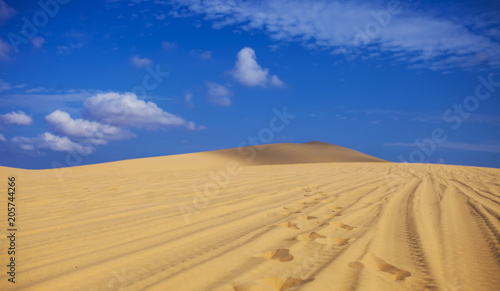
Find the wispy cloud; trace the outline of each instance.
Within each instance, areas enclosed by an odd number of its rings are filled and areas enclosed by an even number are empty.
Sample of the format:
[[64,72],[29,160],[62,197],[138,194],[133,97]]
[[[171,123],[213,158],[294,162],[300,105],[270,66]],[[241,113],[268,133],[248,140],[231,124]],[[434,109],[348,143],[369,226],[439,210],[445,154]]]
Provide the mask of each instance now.
[[87,42],[87,41],[90,37],[89,36],[86,32],[74,31],[76,30],[72,30],[70,31],[65,33],[60,36],[65,40],[65,44],[57,46],[58,54],[64,55],[68,55],[72,54],[75,49],[79,49],[85,46]]
[[23,84],[13,85],[10,83],[2,79],[0,79],[0,92],[9,91],[15,89],[23,88],[26,87],[26,84]]
[[[244,31],[263,30],[274,40],[281,42],[298,42],[310,49],[326,49],[341,54],[353,49],[359,49],[360,43],[355,38],[358,30],[365,31],[367,24],[377,20],[375,15],[386,8],[378,1],[361,2],[357,1],[329,1],[325,0],[311,1],[292,0],[288,1],[274,0],[267,1],[219,0],[200,1],[196,0],[174,0],[176,13],[170,13],[175,17],[189,17],[195,15],[205,15],[205,19],[212,20],[214,28],[220,28],[226,26],[238,26]],[[407,10],[392,16],[392,21],[385,25],[380,25],[380,31],[360,52],[368,55],[376,51],[391,55],[395,60],[407,62],[413,68],[427,68],[433,70],[446,70],[452,68],[470,68],[480,66],[500,67],[500,46],[498,38],[498,18],[488,25],[479,16],[474,19],[476,23],[484,23],[483,27],[477,24],[475,28],[468,26],[468,22],[437,16],[428,11],[411,11],[409,7],[403,7]]]
[[44,87],[35,87],[37,88],[33,88],[27,89],[24,91],[27,93],[38,93],[46,91],[46,88]]
[[34,113],[41,114],[45,114],[59,109],[65,111],[78,113],[83,101],[88,98],[102,92],[95,90],[73,89],[67,90],[56,90],[46,89],[41,92],[41,88],[33,88],[40,92],[20,93],[15,93],[3,94],[0,107],[6,107],[10,106],[15,107],[20,107]]

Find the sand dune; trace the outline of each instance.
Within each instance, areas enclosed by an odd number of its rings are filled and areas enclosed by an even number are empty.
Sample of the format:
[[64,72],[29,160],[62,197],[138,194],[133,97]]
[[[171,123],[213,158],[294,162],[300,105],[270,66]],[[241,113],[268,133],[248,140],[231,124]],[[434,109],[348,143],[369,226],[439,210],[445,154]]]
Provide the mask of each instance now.
[[[453,166],[360,162],[362,158],[377,159],[327,145],[314,143],[301,145],[305,153],[291,145],[270,146],[250,162],[232,150],[136,160],[72,168],[58,179],[54,170],[31,171],[0,167],[0,176],[16,175],[18,180],[18,272],[16,289],[23,290],[395,290],[498,290],[500,283],[500,169]],[[7,283],[6,272],[0,273],[0,290],[13,287]],[[329,163],[316,163],[325,153],[330,151]],[[2,265],[8,241],[2,236]],[[282,154],[280,146],[287,149],[281,158],[276,158],[275,150]],[[341,162],[349,152],[355,160]],[[324,152],[316,156],[315,150]]]
[[226,158],[231,158],[250,165],[296,164],[299,163],[315,163],[338,162],[387,162],[387,161],[356,151],[344,147],[322,142],[315,141],[302,144],[295,144],[287,143],[255,146],[250,146],[234,149],[229,149],[210,152],[214,154],[220,155]]

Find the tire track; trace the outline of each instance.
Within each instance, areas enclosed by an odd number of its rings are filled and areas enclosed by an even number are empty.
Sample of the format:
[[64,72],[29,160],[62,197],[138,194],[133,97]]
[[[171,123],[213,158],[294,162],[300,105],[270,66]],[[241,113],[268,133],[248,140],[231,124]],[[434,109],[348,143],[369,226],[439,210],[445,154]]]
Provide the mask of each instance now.
[[437,285],[432,275],[432,271],[428,262],[427,261],[425,253],[422,247],[422,245],[415,219],[414,196],[416,195],[418,188],[421,184],[421,179],[416,188],[411,191],[408,197],[406,208],[406,226],[405,231],[407,236],[410,249],[410,253],[417,268],[423,277],[423,284],[422,288],[426,290],[437,290]]
[[496,259],[496,263],[500,265],[500,234],[488,217],[481,212],[478,207],[474,205],[476,203],[471,202],[470,197],[466,203],[469,205],[471,214],[472,214],[481,230],[481,232],[487,241],[491,251],[493,255]]

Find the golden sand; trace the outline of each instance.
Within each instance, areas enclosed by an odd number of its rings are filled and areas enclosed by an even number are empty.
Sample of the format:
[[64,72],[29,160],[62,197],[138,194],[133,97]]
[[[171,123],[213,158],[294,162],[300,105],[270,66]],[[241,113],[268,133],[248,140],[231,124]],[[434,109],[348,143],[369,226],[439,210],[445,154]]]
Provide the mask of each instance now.
[[[389,163],[343,148],[314,143],[303,145],[282,144],[268,146],[253,159],[235,149],[212,152],[133,160],[71,168],[57,174],[55,170],[24,170],[0,167],[0,177],[16,176],[18,183],[17,198],[18,220],[16,289],[23,290],[330,290],[498,290],[500,281],[500,169],[442,165]],[[6,263],[7,239],[1,236],[1,264]],[[0,290],[12,287],[3,271],[0,275]]]

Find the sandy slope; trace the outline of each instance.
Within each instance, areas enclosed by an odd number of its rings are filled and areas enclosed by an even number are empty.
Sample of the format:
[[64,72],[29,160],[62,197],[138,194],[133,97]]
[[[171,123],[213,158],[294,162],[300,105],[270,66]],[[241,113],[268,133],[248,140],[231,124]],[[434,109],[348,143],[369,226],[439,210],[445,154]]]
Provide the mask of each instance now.
[[[54,170],[34,171],[0,168],[0,177],[15,174],[19,183],[18,194],[19,236],[17,289],[30,290],[373,290],[498,290],[500,280],[500,169],[435,165],[413,165],[386,163],[320,163],[246,166],[225,154],[202,153],[193,155],[137,160],[73,168],[57,180]],[[223,176],[221,172],[230,175],[217,192],[213,191],[214,180]],[[6,238],[1,235],[1,265],[5,260]],[[0,291],[8,288],[3,268],[0,277]],[[205,185],[209,191],[205,197],[202,193]]]

